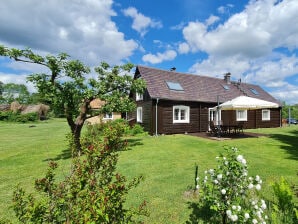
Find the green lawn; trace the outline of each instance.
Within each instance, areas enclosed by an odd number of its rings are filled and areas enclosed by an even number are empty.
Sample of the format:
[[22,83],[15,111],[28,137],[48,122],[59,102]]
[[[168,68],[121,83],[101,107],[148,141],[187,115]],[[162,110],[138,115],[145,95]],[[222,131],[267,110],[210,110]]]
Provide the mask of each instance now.
[[[298,141],[298,125],[284,128],[250,130],[256,132],[270,134],[265,137],[218,141],[200,138],[187,135],[176,135],[153,137],[149,136],[143,137],[136,137],[129,139],[132,145],[130,150],[122,152],[119,159],[118,170],[130,179],[137,175],[144,175],[145,179],[138,187],[130,192],[127,202],[127,206],[139,204],[145,199],[151,216],[142,219],[147,223],[185,223],[189,218],[192,212],[184,193],[193,185],[195,163],[199,165],[200,175],[208,168],[213,168],[216,163],[215,158],[222,151],[224,146],[234,146],[238,147],[247,160],[249,167],[249,175],[259,174],[263,180],[263,191],[266,197],[270,197],[271,191],[270,184],[282,175],[293,184],[298,184],[297,172],[298,168],[298,150],[296,146]],[[12,191],[18,182],[25,188],[31,191],[35,179],[42,176],[46,169],[48,159],[59,160],[60,167],[59,171],[61,175],[67,173],[70,160],[69,155],[65,150],[67,146],[65,135],[68,131],[68,126],[64,120],[55,120],[33,124],[37,127],[32,127],[28,124],[12,124],[0,123],[0,216],[12,219],[13,213],[10,208]]]

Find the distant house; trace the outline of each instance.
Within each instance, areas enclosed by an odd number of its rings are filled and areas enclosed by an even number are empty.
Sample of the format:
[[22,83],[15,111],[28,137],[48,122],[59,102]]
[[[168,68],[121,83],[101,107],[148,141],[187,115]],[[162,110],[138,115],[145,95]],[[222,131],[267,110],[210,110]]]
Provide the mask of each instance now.
[[244,128],[254,128],[277,127],[281,126],[281,107],[272,109],[253,110],[223,111],[219,114],[212,108],[223,102],[230,100],[238,96],[244,95],[280,104],[277,100],[259,86],[238,81],[238,82],[231,81],[231,74],[227,72],[222,79],[176,72],[175,69],[169,71],[137,65],[135,73],[135,79],[141,78],[145,80],[147,86],[143,94],[136,94],[132,95],[137,104],[137,108],[135,112],[130,115],[129,119],[134,119],[143,126],[145,130],[152,134],[165,134],[184,133],[205,132],[209,130],[209,121],[218,119],[225,124],[235,124],[240,121],[244,123]]
[[[121,118],[121,113],[115,112],[110,113],[98,114],[98,115],[87,119],[86,122],[86,123],[90,124],[94,124],[98,123],[105,122],[112,120],[115,120]],[[90,102],[91,111],[92,109],[94,112],[98,112],[105,103],[105,102],[99,99],[95,99]]]

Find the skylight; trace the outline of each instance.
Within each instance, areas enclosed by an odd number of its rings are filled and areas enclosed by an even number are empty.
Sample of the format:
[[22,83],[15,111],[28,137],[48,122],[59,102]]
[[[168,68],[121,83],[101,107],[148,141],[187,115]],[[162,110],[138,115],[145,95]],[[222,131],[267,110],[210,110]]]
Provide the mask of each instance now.
[[258,91],[252,88],[250,88],[250,90],[253,94],[258,95],[259,95]]
[[230,87],[227,85],[222,85],[222,87],[226,90],[230,90]]
[[172,90],[180,91],[184,91],[183,87],[179,84],[181,83],[176,82],[166,81],[166,83],[169,89]]

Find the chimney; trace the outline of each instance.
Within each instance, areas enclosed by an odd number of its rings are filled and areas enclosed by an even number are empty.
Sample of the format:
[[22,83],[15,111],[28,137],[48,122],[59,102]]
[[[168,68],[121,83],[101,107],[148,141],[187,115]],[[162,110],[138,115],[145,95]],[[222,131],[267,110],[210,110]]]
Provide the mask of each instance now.
[[231,75],[231,73],[228,73],[224,74],[224,80],[225,80],[227,84],[231,84],[231,79],[230,81]]

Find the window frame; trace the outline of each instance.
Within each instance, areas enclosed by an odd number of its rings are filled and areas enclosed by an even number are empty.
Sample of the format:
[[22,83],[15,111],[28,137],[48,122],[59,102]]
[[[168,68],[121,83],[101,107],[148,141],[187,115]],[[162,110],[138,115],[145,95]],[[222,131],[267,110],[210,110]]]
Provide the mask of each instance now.
[[[104,113],[103,118],[103,120],[113,120],[113,112],[111,113]],[[107,117],[107,115],[108,115],[108,116]],[[111,116],[110,117],[110,115],[111,115]]]
[[[270,109],[262,109],[262,121],[270,121],[271,116],[270,115]],[[266,116],[263,115],[266,114],[266,111],[268,115]]]
[[142,107],[137,107],[137,113],[136,111],[137,115],[136,113],[136,119],[138,123],[142,123],[143,121],[143,112]]
[[[190,121],[190,108],[189,106],[181,105],[177,105],[173,106],[173,123],[189,123]],[[183,119],[181,119],[181,112],[182,110],[185,111],[185,115],[184,113],[185,118]],[[178,119],[176,119],[175,109],[176,110],[178,109],[179,110],[178,113]]]
[[[236,121],[247,121],[247,110],[236,110]],[[241,117],[240,116],[240,112],[244,111],[242,112],[244,112],[243,115],[245,116]]]
[[136,101],[140,101],[143,100],[143,94],[139,93],[136,93]]

